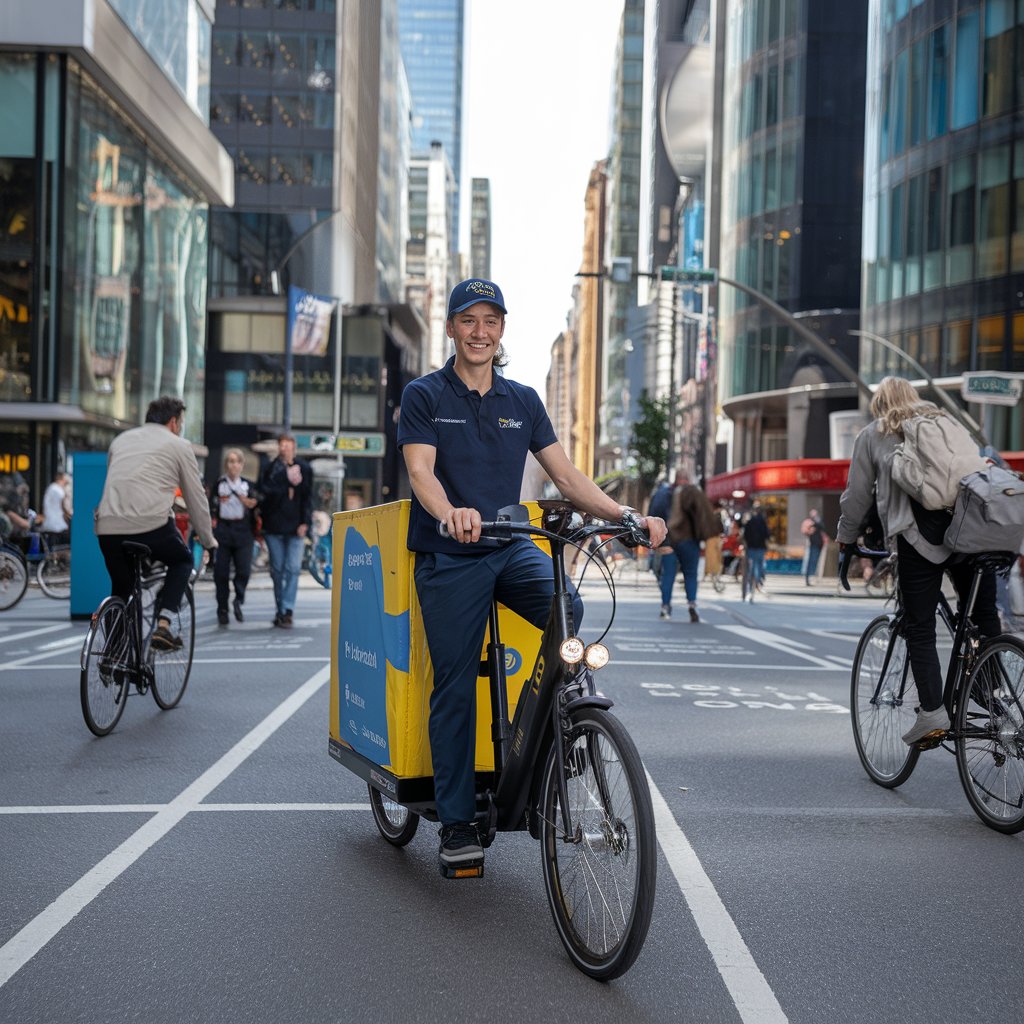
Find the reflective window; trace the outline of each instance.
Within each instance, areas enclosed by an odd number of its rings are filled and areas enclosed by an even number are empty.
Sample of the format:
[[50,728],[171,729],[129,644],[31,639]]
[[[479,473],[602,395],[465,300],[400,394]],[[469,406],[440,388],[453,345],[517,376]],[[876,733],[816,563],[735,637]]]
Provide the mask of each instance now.
[[941,331],[940,325],[927,325],[921,330],[920,352],[919,361],[928,373],[934,375],[940,373]]
[[890,155],[895,156],[903,152],[906,147],[907,135],[907,124],[909,61],[909,50],[903,50],[897,56],[892,65],[890,106],[891,144]]
[[904,210],[904,187],[901,183],[892,189],[890,205],[889,232],[889,254],[891,262],[890,291],[890,299],[900,299],[903,295],[903,241],[902,234]]
[[977,369],[982,370],[1002,370],[1005,362],[1005,317],[1003,313],[979,318],[977,324],[978,340]]
[[1024,270],[1024,140],[1014,142],[1014,199],[1011,241],[1011,267],[1014,272]]
[[953,88],[953,106],[951,126],[954,130],[975,123],[978,117],[979,54],[980,36],[979,11],[975,9],[961,15],[957,20],[956,43]]
[[982,110],[984,115],[995,115],[1010,110],[1013,105],[1014,61],[1014,0],[987,0],[985,7],[984,69]]
[[935,138],[945,133],[947,129],[947,111],[949,80],[948,26],[944,24],[935,30],[930,37],[928,83],[927,126],[929,139]]
[[921,266],[924,249],[926,177],[922,174],[911,179],[908,186],[906,242],[905,294],[915,294],[921,290]]
[[910,53],[909,122],[909,145],[916,145],[924,141],[927,110],[926,101],[926,93],[928,55],[927,38],[923,37],[914,43]]
[[934,168],[927,172],[926,203],[926,223],[924,277],[924,288],[927,290],[942,286],[944,280],[943,269],[943,211],[945,207],[945,198],[942,168]]
[[950,166],[949,185],[949,248],[947,254],[947,280],[950,285],[970,280],[973,275],[973,254],[975,231],[975,164],[973,155],[955,160]]
[[971,344],[972,325],[970,320],[963,320],[950,323],[945,327],[946,342],[942,356],[940,373],[952,375],[961,373],[969,369]]
[[1008,263],[1008,236],[1010,225],[1010,145],[1003,145],[981,152],[979,161],[978,276],[983,278],[1006,274]]

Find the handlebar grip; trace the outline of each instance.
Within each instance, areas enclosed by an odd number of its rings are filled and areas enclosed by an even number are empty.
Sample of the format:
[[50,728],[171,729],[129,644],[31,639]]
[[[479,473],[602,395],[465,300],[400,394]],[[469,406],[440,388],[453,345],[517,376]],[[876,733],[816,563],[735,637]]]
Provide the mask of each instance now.
[[438,521],[437,526],[437,533],[443,538],[448,539],[450,536],[446,522],[442,521]]
[[852,589],[848,581],[848,574],[853,551],[849,547],[840,551],[839,558],[839,577],[840,583],[845,591],[850,592]]

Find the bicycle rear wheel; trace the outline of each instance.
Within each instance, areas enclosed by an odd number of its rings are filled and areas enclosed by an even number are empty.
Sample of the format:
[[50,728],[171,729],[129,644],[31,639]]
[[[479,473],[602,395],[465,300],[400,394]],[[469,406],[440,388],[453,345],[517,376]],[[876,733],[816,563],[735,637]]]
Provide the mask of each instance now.
[[[147,644],[147,660],[152,672],[152,692],[157,705],[164,710],[173,709],[183,697],[190,675],[194,650],[195,615],[193,590],[191,585],[186,588],[179,610],[171,618],[170,631],[181,638],[182,645],[179,649],[168,651],[157,651]],[[157,582],[151,589],[154,593],[153,599],[147,603],[150,609],[162,582]],[[152,620],[151,616],[147,621],[147,627]]]
[[907,658],[906,642],[901,634],[893,630],[891,616],[881,615],[872,620],[861,637],[854,660],[851,681],[851,717],[856,748],[863,767],[873,781],[884,788],[895,788],[907,780],[916,765],[920,751],[905,744],[901,736],[914,724],[918,702],[916,686]]
[[18,550],[9,545],[5,544],[0,549],[0,610],[8,610],[19,602],[23,596],[28,584],[28,574],[27,565],[24,558]]
[[[641,760],[627,731],[610,713],[599,709],[585,709],[574,714],[566,741],[565,762],[559,764],[554,743],[549,751],[541,780],[541,839],[544,882],[555,925],[563,945],[577,968],[590,976],[604,981],[620,976],[633,964],[641,949],[649,927],[654,898],[656,874],[655,832],[650,794]],[[559,792],[559,776],[564,774],[573,834],[565,835]]]
[[967,799],[978,816],[987,826],[1004,833],[1013,834],[1024,829],[1024,643],[1012,637],[1001,636],[985,644],[970,674],[959,686],[955,719],[955,742],[958,771]]
[[37,583],[44,594],[52,599],[68,599],[70,595],[70,545],[62,545],[51,548],[42,560],[37,563],[36,572]]
[[389,799],[373,786],[368,784],[370,804],[375,823],[382,837],[394,846],[405,846],[412,840],[418,828],[420,817],[403,805]]
[[133,668],[133,656],[129,624],[124,601],[116,596],[104,600],[93,615],[82,651],[81,662],[80,693],[83,716],[87,726],[96,736],[105,736],[115,727],[123,712],[127,696],[127,687]]

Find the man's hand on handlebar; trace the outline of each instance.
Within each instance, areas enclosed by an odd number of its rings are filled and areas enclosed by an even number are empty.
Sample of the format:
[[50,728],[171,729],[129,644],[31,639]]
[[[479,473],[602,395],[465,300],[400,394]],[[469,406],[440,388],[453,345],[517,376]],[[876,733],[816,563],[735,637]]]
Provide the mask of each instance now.
[[647,516],[640,520],[640,524],[646,531],[650,538],[650,547],[655,548],[661,547],[667,536],[667,525],[663,519],[656,517]]
[[450,510],[444,521],[449,536],[461,543],[475,543],[480,539],[482,519],[479,512],[474,508],[467,508],[463,507]]

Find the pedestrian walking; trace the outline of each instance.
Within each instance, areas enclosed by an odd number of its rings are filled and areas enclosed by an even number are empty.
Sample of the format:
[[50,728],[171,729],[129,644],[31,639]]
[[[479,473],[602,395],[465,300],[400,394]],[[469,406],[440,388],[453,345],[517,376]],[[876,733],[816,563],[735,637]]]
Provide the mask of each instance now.
[[[702,545],[708,538],[720,534],[720,522],[703,491],[690,481],[688,474],[683,469],[676,472],[668,530],[676,561],[683,575],[690,622],[695,623],[700,621],[697,605],[698,573]],[[675,577],[674,569],[670,577],[662,576],[662,601],[661,618],[671,618],[671,600]]]
[[[670,599],[668,610],[664,597],[665,584],[667,579],[670,598],[678,565],[674,549],[666,537],[666,543],[655,549],[651,557],[651,568],[663,593],[662,606],[660,616],[663,620],[670,617]],[[667,523],[670,517],[673,492],[681,474],[677,472],[671,479],[667,479],[658,487],[648,504],[646,516],[660,518]]]
[[240,449],[230,448],[223,459],[225,472],[214,485],[211,511],[216,519],[214,534],[218,542],[214,570],[218,623],[224,627],[229,623],[228,605],[231,587],[231,569],[234,568],[234,595],[232,609],[237,622],[244,622],[243,608],[246,589],[250,577],[254,540],[254,517],[257,504],[257,489],[253,482],[242,476],[244,465],[244,454]]
[[294,437],[285,433],[278,438],[278,456],[264,468],[259,483],[261,518],[270,561],[270,573],[273,581],[276,609],[273,625],[291,629],[306,536],[309,531],[312,517],[312,471],[307,461],[296,458],[296,445]]
[[806,541],[805,562],[805,582],[807,586],[811,586],[811,577],[816,575],[822,550],[827,540],[827,536],[823,528],[821,518],[818,510],[812,508],[801,525],[801,532],[805,537]]
[[759,502],[755,501],[750,515],[743,527],[743,536],[746,548],[751,584],[750,597],[752,601],[754,589],[763,589],[765,574],[765,561],[770,535],[770,531]]
[[67,513],[67,474],[61,469],[55,473],[44,494],[43,501],[43,520],[41,529],[50,546],[68,543],[69,531],[69,517]]

